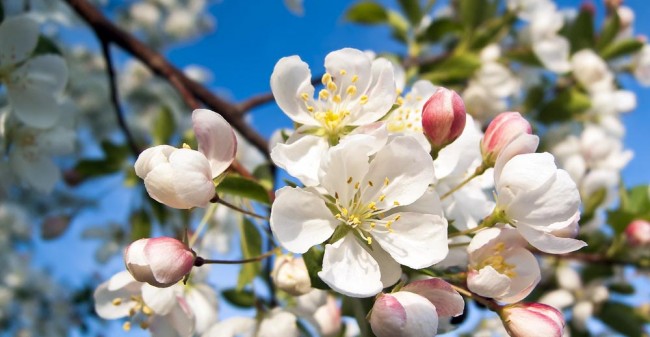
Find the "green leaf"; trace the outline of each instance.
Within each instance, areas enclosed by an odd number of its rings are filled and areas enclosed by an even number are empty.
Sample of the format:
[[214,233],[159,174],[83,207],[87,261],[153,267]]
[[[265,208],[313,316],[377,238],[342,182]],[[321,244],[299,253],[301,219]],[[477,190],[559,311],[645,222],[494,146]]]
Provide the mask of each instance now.
[[620,282],[622,283],[616,283],[610,284],[608,285],[608,289],[613,292],[620,293],[618,294],[630,295],[635,293],[635,289],[633,285],[629,283],[624,283]]
[[[262,238],[256,226],[247,218],[245,216],[240,224],[240,239],[242,255],[244,259],[250,259],[261,255],[262,251]],[[242,290],[247,285],[252,282],[261,270],[261,262],[255,262],[253,263],[247,263],[242,265],[238,278],[236,290]]]
[[591,104],[589,96],[574,88],[569,88],[557,95],[556,98],[549,102],[541,108],[538,118],[541,123],[548,124],[566,121],[583,112],[589,108]]
[[485,18],[486,13],[488,12],[491,1],[485,0],[481,1],[469,0],[458,0],[460,20],[466,28],[473,29],[477,27],[482,23]]
[[373,1],[363,1],[356,4],[349,8],[345,16],[347,20],[353,22],[363,24],[378,24],[387,22],[388,18],[388,15],[385,9],[379,4]]
[[409,21],[414,27],[419,25],[422,19],[423,15],[422,8],[421,8],[418,0],[398,0],[403,12],[405,13]]
[[524,103],[524,107],[523,111],[531,111],[535,109],[540,106],[544,99],[545,95],[545,89],[543,85],[539,85],[531,88],[528,92],[525,99]]
[[217,193],[227,194],[257,201],[266,204],[270,204],[269,196],[267,190],[260,184],[252,180],[238,176],[228,175],[222,180],[216,188]]
[[619,209],[607,212],[607,222],[614,230],[615,234],[620,234],[624,232],[631,221],[638,219],[644,219],[650,221],[650,190],[648,185],[640,185],[626,191],[621,192],[621,202]]
[[573,22],[569,25],[565,35],[569,39],[571,47],[571,53],[587,48],[594,48],[594,28],[593,15],[588,9],[582,9]]
[[605,199],[607,195],[607,188],[601,188],[594,193],[588,196],[586,201],[584,201],[584,209],[583,214],[593,214],[596,209],[602,204]]
[[54,41],[42,35],[40,35],[38,39],[37,45],[33,53],[34,56],[39,55],[50,54],[63,55],[59,48]]
[[408,43],[408,36],[409,24],[406,18],[396,11],[391,10],[387,12],[388,18],[388,24],[392,29],[392,37],[399,41],[403,43]]
[[420,42],[426,41],[432,43],[438,41],[444,37],[449,34],[453,34],[462,32],[462,26],[460,23],[456,22],[449,18],[441,18],[432,22],[427,28],[419,37]]
[[635,39],[625,39],[611,44],[602,50],[600,54],[603,59],[608,60],[634,53],[640,50],[643,47],[644,43]]
[[131,241],[135,241],[142,238],[146,238],[151,236],[151,222],[148,214],[143,210],[141,210],[132,214],[130,219],[131,227]]
[[597,279],[606,278],[613,276],[614,272],[611,266],[604,265],[600,264],[587,264],[582,271],[582,275],[583,283],[587,284],[592,281]]
[[603,28],[599,37],[596,44],[596,49],[599,51],[608,46],[616,37],[620,30],[620,18],[616,11],[612,11],[605,21]]
[[600,311],[595,315],[606,324],[613,329],[627,336],[642,336],[643,332],[643,325],[647,322],[640,317],[635,311],[633,307],[618,302],[608,301],[601,306]]
[[466,53],[458,55],[453,55],[439,62],[433,64],[426,67],[428,72],[422,74],[422,78],[430,81],[436,84],[442,85],[465,80],[473,75],[476,70],[482,65],[480,59],[477,54],[469,53]]
[[302,256],[306,266],[309,274],[312,287],[319,289],[327,290],[331,288],[323,282],[317,274],[322,270],[322,266],[324,254],[324,250],[314,246],[305,253]]
[[505,56],[510,59],[524,64],[539,67],[543,67],[543,65],[532,49],[528,48],[524,48],[522,49],[512,50],[506,52]]
[[255,306],[256,297],[253,291],[247,290],[239,290],[232,288],[231,289],[227,289],[222,292],[223,297],[229,302],[234,305],[241,308],[249,308]]
[[627,203],[625,209],[631,212],[639,213],[646,212],[650,212],[650,189],[648,185],[641,185],[633,188],[629,190]]
[[175,130],[175,122],[174,117],[172,111],[169,107],[165,106],[160,109],[160,110],[154,122],[152,133],[154,144],[170,144],[170,139],[173,135]]
[[253,177],[257,178],[258,182],[261,186],[267,190],[272,190],[273,188],[274,178],[273,174],[271,170],[271,165],[267,164],[262,164],[257,166],[253,172]]
[[514,13],[507,12],[503,16],[490,19],[485,22],[477,29],[477,33],[471,38],[470,47],[473,50],[479,50],[491,43],[500,40],[504,34],[508,31],[511,26],[516,20]]

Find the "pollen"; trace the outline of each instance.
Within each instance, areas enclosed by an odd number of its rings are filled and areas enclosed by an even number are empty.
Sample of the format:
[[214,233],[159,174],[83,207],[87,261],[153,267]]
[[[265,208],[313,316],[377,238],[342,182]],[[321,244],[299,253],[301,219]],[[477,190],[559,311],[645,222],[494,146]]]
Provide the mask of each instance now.
[[130,331],[131,329],[131,322],[128,321],[126,322],[122,325],[123,330],[126,331]]
[[327,100],[328,99],[330,95],[329,91],[325,90],[326,89],[321,89],[319,93],[319,99],[323,100]]
[[374,185],[372,181],[368,181],[368,185],[372,187]]
[[145,305],[144,305],[142,309],[142,311],[146,316],[150,316],[153,315],[153,310],[149,307]]
[[122,304],[122,299],[120,298],[116,298],[112,300],[112,304],[116,306],[118,306]]
[[357,181],[354,186],[355,189],[359,189],[360,185],[359,181],[358,183]]
[[348,72],[344,69],[341,69],[340,71],[340,75],[346,75],[347,73]]
[[368,101],[368,96],[366,95],[362,95],[360,98],[360,104],[363,105],[367,103]]
[[353,85],[351,85],[346,89],[346,93],[351,96],[353,96],[355,95],[357,91],[357,87]]
[[337,86],[333,81],[329,81],[326,85],[328,90],[332,92],[334,92],[336,91],[338,87]]
[[359,75],[353,75],[352,79],[351,77],[351,82],[354,83],[356,83],[357,82],[359,77],[357,76]]
[[307,101],[309,99],[309,95],[306,93],[302,93],[301,96],[304,101]]
[[389,178],[387,176],[384,180],[384,186],[387,186],[390,182]]
[[322,79],[321,80],[323,85],[326,85],[332,81],[332,78],[330,74],[329,73],[325,73],[322,77]]
[[333,98],[332,100],[336,103],[341,103],[342,99],[340,95],[336,94]]
[[386,196],[387,195],[384,194],[380,195],[380,196],[378,200],[381,202],[383,202],[385,200]]
[[314,112],[315,111],[314,107],[310,106],[308,106],[307,109],[309,112]]
[[398,206],[401,204],[397,201],[395,201],[394,200],[393,205]]
[[351,183],[353,178],[350,176],[347,181],[348,185],[349,184]]

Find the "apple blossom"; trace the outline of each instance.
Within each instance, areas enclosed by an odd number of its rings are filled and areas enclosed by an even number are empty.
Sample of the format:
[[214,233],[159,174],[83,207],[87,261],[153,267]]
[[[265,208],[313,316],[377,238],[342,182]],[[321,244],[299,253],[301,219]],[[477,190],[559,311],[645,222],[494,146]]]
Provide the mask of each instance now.
[[296,324],[297,320],[295,315],[280,308],[275,308],[258,319],[246,317],[233,317],[216,323],[208,330],[201,335],[201,337],[232,337],[241,336],[264,337],[298,337],[300,332]]
[[469,256],[467,283],[469,290],[479,295],[507,303],[515,303],[526,297],[534,288],[540,280],[540,270],[535,256],[526,249],[526,241],[518,234],[517,230],[510,228],[489,228],[476,234],[467,248]]
[[436,91],[436,87],[428,81],[424,80],[420,80],[414,83],[409,93],[398,98],[399,106],[389,113],[388,117],[385,119],[389,133],[394,134],[399,134],[403,133],[408,134],[416,138],[426,151],[429,152],[431,147],[423,132],[422,125],[422,115],[423,107],[431,95]]
[[451,143],[459,137],[465,127],[466,119],[465,107],[462,98],[454,91],[441,87],[427,100],[422,109],[422,125],[423,131],[434,150],[438,150]]
[[171,207],[185,209],[196,207],[205,207],[215,195],[214,184],[213,180],[223,173],[230,165],[235,157],[237,145],[235,134],[229,124],[219,115],[209,110],[203,109],[193,110],[192,117],[193,127],[198,143],[198,151],[187,148],[178,149],[168,145],[161,145],[150,148],[140,154],[135,164],[135,170],[137,175],[144,180],[147,191],[152,198]]
[[493,166],[499,154],[503,149],[507,145],[516,137],[522,133],[532,134],[532,128],[530,123],[517,112],[505,112],[498,115],[488,126],[480,145],[483,161],[489,166]]
[[195,257],[192,251],[183,243],[175,239],[167,237],[162,237],[158,238],[148,238],[140,239],[130,244],[126,249],[124,255],[125,264],[128,270],[136,280],[150,284],[154,286],[163,288],[171,286],[177,283],[185,277],[191,270],[194,264]]
[[646,86],[650,86],[650,45],[646,44],[635,55],[633,59],[633,73],[636,79],[641,85]]
[[650,244],[650,222],[640,219],[632,221],[625,230],[625,234],[628,242],[634,246],[644,246]]
[[524,133],[512,141],[501,153],[496,162],[494,172],[494,178],[497,197],[495,212],[500,219],[513,225],[526,240],[537,249],[548,253],[559,254],[574,251],[586,245],[583,241],[573,239],[554,234],[575,225],[579,219],[580,213],[579,209],[580,199],[577,187],[567,172],[556,167],[553,156],[548,153],[530,153],[536,148],[538,140],[536,136],[529,135]]
[[276,286],[293,296],[297,296],[305,294],[312,290],[311,283],[306,266],[302,258],[295,258],[285,255],[276,257],[273,269],[271,276]]
[[503,308],[500,314],[508,333],[513,337],[562,337],[565,323],[562,314],[554,308],[540,303],[521,303],[519,304],[509,305]]
[[298,56],[284,57],[277,62],[271,77],[271,89],[278,105],[286,115],[300,126],[285,143],[276,145],[272,150],[271,157],[276,164],[298,179],[306,185],[312,186],[316,184],[319,164],[328,148],[338,143],[340,139],[359,126],[366,125],[377,121],[389,112],[396,98],[395,80],[392,65],[388,60],[380,58],[373,61],[368,55],[357,49],[346,48],[329,53],[325,59],[326,72],[321,79],[325,88],[320,90],[316,98],[314,98],[315,89],[311,83],[311,70]]
[[583,49],[572,55],[571,62],[573,75],[580,84],[586,88],[590,92],[603,90],[612,88],[614,79],[612,74],[604,60],[591,49]]
[[324,336],[335,336],[340,332],[342,324],[341,315],[341,311],[335,297],[326,291],[318,289],[313,289],[308,293],[295,298],[296,307],[289,309],[299,317],[307,320]]
[[150,330],[152,337],[172,336],[177,337],[188,337],[193,336],[194,328],[194,316],[193,312],[186,302],[182,295],[182,287],[178,285],[163,289],[154,287],[150,285],[136,281],[126,270],[114,275],[107,281],[101,284],[94,292],[95,310],[99,316],[105,319],[114,319],[125,317],[129,319],[123,326],[124,330],[130,330],[133,324],[137,324],[142,328]]
[[271,211],[270,224],[275,237],[283,247],[294,253],[303,253],[313,246],[325,242],[337,229],[340,236],[325,245],[323,268],[318,274],[324,282],[337,291],[353,297],[368,297],[376,294],[386,287],[395,283],[401,275],[399,263],[417,269],[430,266],[442,260],[447,255],[447,223],[444,217],[436,193],[426,191],[434,176],[431,158],[414,139],[407,136],[394,137],[387,145],[378,148],[371,136],[357,135],[330,149],[320,169],[320,189],[284,187],[277,192]]
[[6,18],[0,26],[0,81],[6,85],[8,99],[15,115],[20,121],[31,127],[40,128],[48,128],[53,126],[61,115],[57,100],[64,90],[67,80],[67,68],[64,59],[58,55],[48,54],[29,58],[35,49],[39,38],[39,26],[32,18],[23,15]]
[[457,316],[463,313],[464,307],[464,301],[460,294],[453,289],[449,284],[440,279],[433,278],[413,282],[404,287],[399,291],[392,293],[379,295],[373,306],[371,315],[369,320],[373,333],[379,337],[403,336],[407,337],[436,336],[439,318]]

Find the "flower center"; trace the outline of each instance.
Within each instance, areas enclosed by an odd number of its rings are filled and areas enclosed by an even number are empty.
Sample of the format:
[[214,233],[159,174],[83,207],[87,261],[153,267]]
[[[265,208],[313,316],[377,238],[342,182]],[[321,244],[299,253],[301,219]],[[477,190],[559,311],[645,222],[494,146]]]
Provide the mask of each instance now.
[[129,318],[123,325],[123,330],[127,331],[131,330],[133,324],[139,325],[141,329],[146,329],[150,326],[153,314],[154,314],[153,310],[145,304],[141,296],[131,296],[128,298],[117,298],[113,299],[112,304],[116,306],[122,305],[126,301],[132,304],[128,314]]
[[388,118],[387,122],[388,130],[391,132],[422,132],[421,117],[421,110],[416,108],[418,102],[422,101],[423,97],[419,96],[414,96],[411,92],[404,97],[398,97],[397,102],[400,106],[393,111]]
[[[384,209],[377,208],[377,203],[385,201],[386,195],[382,194],[375,200],[367,202],[360,200],[366,186],[362,187],[360,182],[353,182],[353,177],[347,178],[347,184],[351,186],[355,192],[353,197],[346,206],[341,203],[338,193],[335,193],[335,202],[333,205],[333,214],[341,223],[350,227],[356,231],[358,235],[370,245],[372,244],[372,239],[371,232],[384,233],[392,233],[393,229],[391,228],[392,224],[400,219],[400,214],[384,217]],[[384,184],[384,188],[390,184],[390,180],[385,177]],[[367,187],[371,187],[375,185],[372,181],[367,181]],[[393,205],[398,206],[399,204],[396,200]]]
[[491,266],[492,267],[501,274],[508,276],[509,278],[513,278],[518,274],[514,271],[515,265],[507,263],[505,257],[502,255],[506,248],[504,242],[498,242],[492,250],[493,254],[489,257],[481,262],[476,269],[479,270],[487,266]]
[[[301,96],[305,104],[308,111],[312,113],[313,117],[320,122],[323,133],[327,136],[331,143],[337,143],[341,135],[345,132],[344,127],[346,126],[347,118],[355,104],[365,105],[369,99],[367,95],[359,95],[356,84],[359,78],[358,75],[350,75],[346,70],[342,69],[335,80],[329,72],[323,75],[321,80],[325,88],[320,90],[316,101],[306,93],[302,93]],[[344,88],[343,83],[349,83]]]

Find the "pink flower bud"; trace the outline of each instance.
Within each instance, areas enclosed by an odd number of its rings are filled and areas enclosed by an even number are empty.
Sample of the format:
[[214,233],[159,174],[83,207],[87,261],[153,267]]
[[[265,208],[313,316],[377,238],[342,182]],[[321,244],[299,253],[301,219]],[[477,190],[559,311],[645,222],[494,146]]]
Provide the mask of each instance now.
[[140,239],[130,244],[126,249],[124,254],[124,258],[127,269],[136,280],[141,282],[145,282],[154,286],[162,288],[172,286],[184,278],[191,270],[194,264],[195,257],[192,251],[183,243],[175,239],[167,237],[162,237],[158,238],[148,238]]
[[563,316],[558,310],[550,306],[539,303],[517,303],[519,304],[509,305],[504,307],[501,312],[501,317],[508,332],[512,337],[562,337],[565,323]]
[[466,117],[465,106],[460,96],[454,91],[441,87],[432,95],[424,105],[422,111],[422,123],[423,131],[433,148],[438,150],[451,143],[460,136],[465,127]]
[[631,222],[628,226],[625,231],[626,236],[629,243],[634,246],[641,246],[650,244],[650,222],[643,220],[639,219]]
[[485,163],[490,166],[493,166],[498,156],[507,144],[509,143],[519,135],[523,133],[532,134],[532,128],[530,123],[517,112],[505,112],[498,115],[489,125],[481,142],[481,152]]

